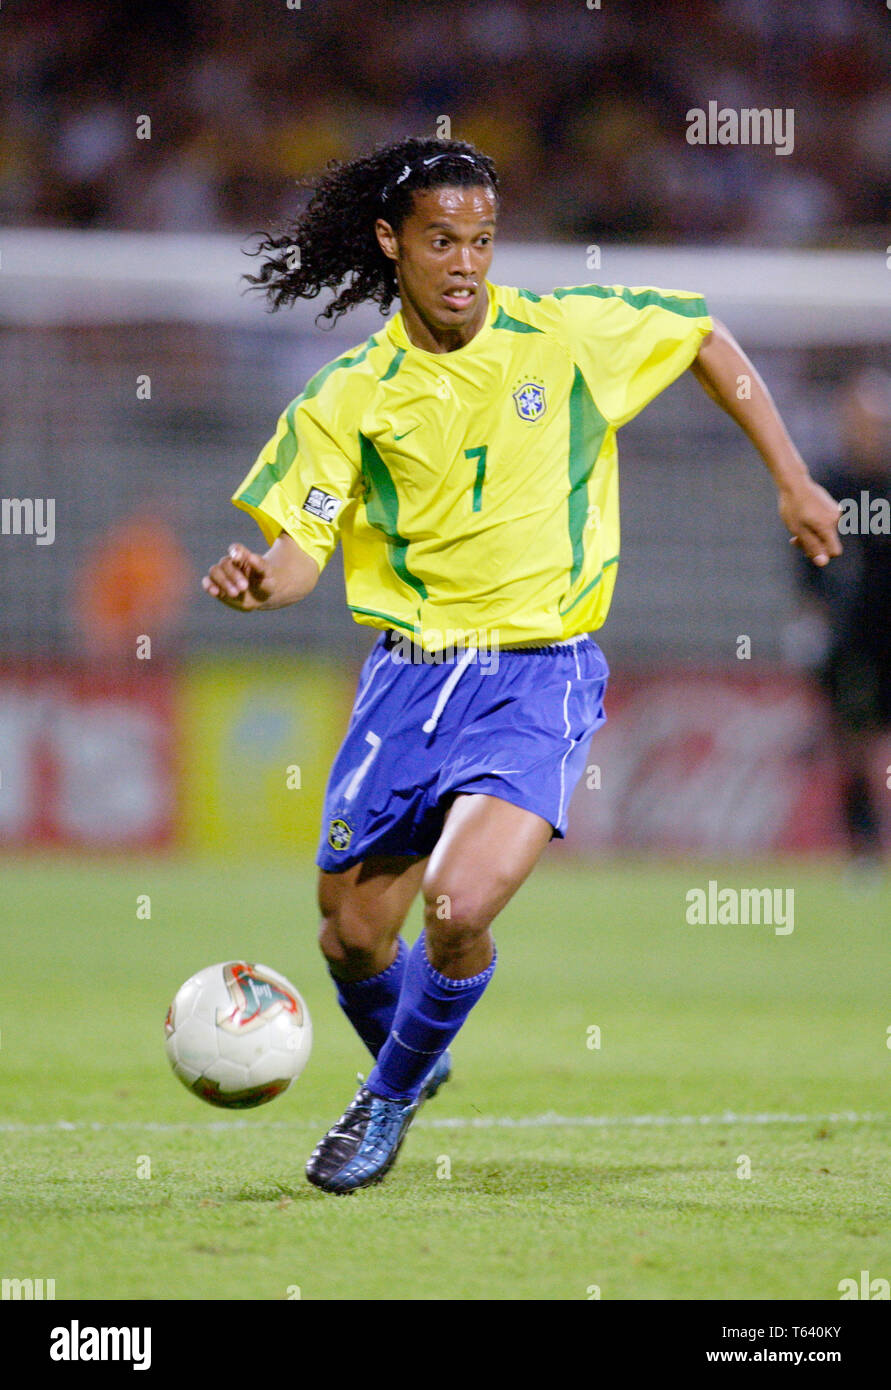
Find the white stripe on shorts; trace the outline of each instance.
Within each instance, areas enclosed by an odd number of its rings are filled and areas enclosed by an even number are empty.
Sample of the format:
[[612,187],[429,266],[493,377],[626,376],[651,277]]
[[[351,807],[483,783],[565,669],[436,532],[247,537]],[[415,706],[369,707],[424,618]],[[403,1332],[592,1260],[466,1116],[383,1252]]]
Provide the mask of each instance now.
[[560,800],[555,825],[557,829],[562,818],[565,798],[565,764],[568,757],[575,747],[578,741],[570,738],[570,723],[568,713],[568,702],[572,681],[567,681],[563,705],[563,709],[565,724],[564,737],[570,740],[570,744],[561,761],[560,776]]

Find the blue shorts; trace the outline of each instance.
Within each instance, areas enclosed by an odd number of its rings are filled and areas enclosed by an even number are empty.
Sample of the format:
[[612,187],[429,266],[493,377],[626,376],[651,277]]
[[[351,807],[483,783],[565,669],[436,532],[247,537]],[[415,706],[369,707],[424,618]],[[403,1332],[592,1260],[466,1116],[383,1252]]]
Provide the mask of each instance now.
[[469,650],[436,662],[395,633],[382,633],[364,664],[348,732],[333,765],[326,793],[317,865],[334,873],[372,856],[427,856],[435,846],[453,797],[460,793],[486,793],[532,811],[551,824],[555,836],[565,835],[569,799],[585,767],[590,737],[605,721],[603,701],[609,670],[599,647],[587,636],[546,647],[480,652]]

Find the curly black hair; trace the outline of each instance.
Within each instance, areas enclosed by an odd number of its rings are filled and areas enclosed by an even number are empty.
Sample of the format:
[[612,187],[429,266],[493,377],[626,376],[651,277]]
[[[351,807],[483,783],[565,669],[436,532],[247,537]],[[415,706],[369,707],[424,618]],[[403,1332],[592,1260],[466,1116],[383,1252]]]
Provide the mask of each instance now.
[[299,185],[312,191],[302,215],[275,234],[264,234],[253,255],[267,254],[257,275],[245,275],[251,288],[264,291],[271,311],[291,304],[299,298],[314,298],[324,289],[335,289],[348,281],[317,317],[334,322],[352,306],[371,299],[385,315],[399,292],[393,262],[383,254],[375,234],[375,220],[383,216],[397,233],[411,209],[414,191],[445,186],[487,186],[498,196],[498,178],[493,161],[466,141],[414,137],[384,146],[347,163],[331,160],[320,178]]

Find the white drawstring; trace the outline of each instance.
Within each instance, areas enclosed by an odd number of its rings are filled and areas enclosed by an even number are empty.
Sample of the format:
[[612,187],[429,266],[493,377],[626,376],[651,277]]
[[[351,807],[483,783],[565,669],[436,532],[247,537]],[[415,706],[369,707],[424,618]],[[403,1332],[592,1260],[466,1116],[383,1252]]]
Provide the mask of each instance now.
[[[464,654],[453,670],[441,689],[432,713],[422,726],[423,732],[428,734],[434,732],[437,727],[442,714],[464,670],[477,654],[477,648],[470,647]],[[579,644],[588,640],[587,634],[582,634],[572,638],[554,642],[532,650],[546,651],[558,647],[575,647]],[[576,672],[579,676],[578,656],[575,652]]]
[[456,665],[441,689],[432,713],[422,726],[424,732],[428,734],[434,732],[447,703],[466,667],[476,657],[476,648],[470,647],[464,654],[460,661]]

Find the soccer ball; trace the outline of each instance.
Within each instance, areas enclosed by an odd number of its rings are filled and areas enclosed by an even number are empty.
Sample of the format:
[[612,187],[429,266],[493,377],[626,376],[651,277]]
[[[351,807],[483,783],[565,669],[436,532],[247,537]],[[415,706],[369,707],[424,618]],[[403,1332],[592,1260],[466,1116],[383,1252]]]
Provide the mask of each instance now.
[[233,1109],[250,1108],[268,1102],[285,1091],[301,1074],[309,1058],[312,1044],[312,1025],[307,1007],[297,989],[283,976],[263,965],[237,961],[213,965],[198,972],[184,983],[171,1003],[165,1023],[167,1057],[177,1077],[194,1093],[211,1104]]

